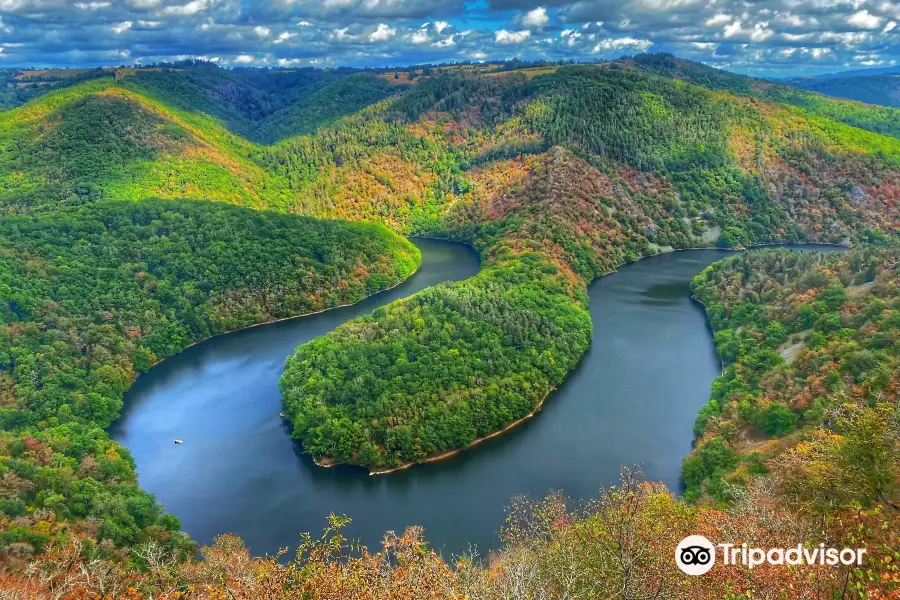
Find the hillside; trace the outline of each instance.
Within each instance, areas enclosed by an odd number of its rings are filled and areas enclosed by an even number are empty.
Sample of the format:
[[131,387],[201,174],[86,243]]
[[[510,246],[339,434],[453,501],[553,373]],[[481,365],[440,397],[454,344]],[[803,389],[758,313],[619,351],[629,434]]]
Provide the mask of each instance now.
[[[714,382],[712,398],[700,415],[694,428],[699,442],[682,469],[689,498],[705,493],[725,502],[729,483],[745,483],[751,474],[775,470],[780,484],[798,496],[793,500],[815,504],[817,510],[826,511],[845,505],[854,497],[866,507],[880,501],[891,503],[900,467],[900,434],[896,421],[900,324],[897,251],[873,248],[832,256],[775,251],[752,252],[717,263],[695,278],[692,290],[705,305],[720,356],[726,366],[723,375]],[[864,471],[857,470],[864,460],[853,452],[871,452]],[[826,418],[837,435],[830,439]]]
[[[286,411],[309,452],[321,460],[359,463],[378,469],[421,461],[464,446],[534,412],[585,352],[590,330],[585,305],[586,283],[626,262],[666,249],[720,243],[731,246],[784,241],[840,242],[850,237],[879,239],[896,231],[899,215],[895,202],[900,141],[800,112],[793,108],[712,91],[626,69],[577,66],[529,79],[513,72],[500,78],[436,78],[421,83],[385,110],[406,123],[374,121],[374,114],[346,123],[335,134],[347,144],[335,154],[394,155],[405,165],[431,166],[431,155],[396,153],[396,140],[422,138],[456,150],[443,159],[459,161],[447,172],[442,197],[450,208],[432,217],[421,205],[389,214],[417,227],[474,244],[486,258],[481,275],[467,282],[435,288],[301,347],[288,363],[282,383]],[[334,205],[342,217],[367,218],[384,204]],[[287,155],[286,165],[308,146],[295,139],[268,151],[268,158]],[[374,129],[383,137],[367,136],[367,144],[349,145],[347,136]],[[337,367],[353,375],[351,384],[324,376]],[[298,190],[314,189],[322,169]],[[498,360],[481,361],[481,348]],[[531,157],[515,156],[529,148]]]
[[[896,108],[864,105],[857,102],[828,97],[772,81],[737,75],[665,54],[638,55],[631,59],[623,59],[622,64],[627,68],[634,68],[664,76],[674,78],[712,89],[728,91],[732,93],[792,105],[804,110],[808,114],[829,119],[866,130],[896,137],[900,136],[900,126],[897,119],[900,114]],[[842,94],[828,94],[838,96]]]
[[7,214],[39,211],[103,200],[136,200],[150,197],[207,199],[260,208],[282,206],[284,198],[280,184],[248,158],[253,145],[223,129],[214,119],[201,114],[181,111],[116,85],[112,79],[99,79],[48,94],[17,109],[0,114],[0,210]]
[[123,79],[124,85],[176,108],[189,111],[199,111],[219,119],[233,133],[261,143],[273,143],[284,138],[315,131],[319,127],[328,125],[343,116],[354,113],[403,89],[370,72],[361,72],[350,69],[326,70],[312,69],[258,69],[226,70],[203,62],[178,68],[150,69],[138,70]]

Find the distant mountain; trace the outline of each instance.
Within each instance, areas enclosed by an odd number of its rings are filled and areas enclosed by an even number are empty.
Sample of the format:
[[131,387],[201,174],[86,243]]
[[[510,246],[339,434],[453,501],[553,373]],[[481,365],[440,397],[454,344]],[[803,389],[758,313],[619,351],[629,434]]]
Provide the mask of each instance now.
[[824,78],[796,78],[784,81],[789,85],[830,96],[850,99],[872,104],[894,107],[900,107],[900,70],[890,72],[867,74],[864,70],[860,75],[832,76]]
[[835,72],[808,76],[777,78],[773,80],[790,84],[790,82],[798,80],[813,80],[834,79],[865,76],[900,73],[900,66],[890,66],[888,67],[879,67],[863,69],[854,69]]

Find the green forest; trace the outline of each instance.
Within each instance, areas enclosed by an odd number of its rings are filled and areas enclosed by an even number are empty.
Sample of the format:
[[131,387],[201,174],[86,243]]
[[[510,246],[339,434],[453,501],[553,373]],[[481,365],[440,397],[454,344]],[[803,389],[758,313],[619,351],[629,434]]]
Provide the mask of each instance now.
[[[873,247],[835,255],[768,250],[741,255],[714,264],[692,282],[693,291],[706,307],[718,351],[726,367],[722,376],[713,383],[710,401],[700,414],[694,427],[699,443],[682,467],[687,499],[705,493],[726,502],[730,483],[744,484],[752,474],[768,473],[774,459],[798,501],[809,501],[822,511],[857,502],[868,507],[891,496],[900,466],[900,429],[895,406],[887,400],[896,394],[900,333],[900,299],[898,250]],[[796,447],[785,453],[783,445],[772,441],[793,437]],[[830,439],[822,431],[828,421],[836,436]]]
[[[665,55],[643,55],[599,64],[542,65],[539,74],[513,63],[482,71],[427,69],[411,81],[376,72],[220,68],[202,62],[91,73],[6,95],[0,118],[0,390],[0,549],[15,568],[0,572],[0,581],[33,593],[29,564],[45,569],[53,586],[109,566],[108,578],[128,597],[335,597],[379,574],[415,588],[413,571],[435,584],[433,597],[510,598],[490,586],[522,567],[536,574],[532,589],[563,590],[567,584],[555,568],[578,554],[612,570],[605,550],[623,542],[609,524],[628,514],[637,539],[751,526],[733,513],[751,498],[791,523],[842,523],[815,530],[809,539],[847,541],[854,530],[880,550],[873,572],[842,574],[861,591],[897,583],[896,559],[885,539],[896,532],[896,249],[900,227],[900,133],[896,109],[862,105],[720,71]],[[511,528],[495,565],[446,564],[415,536],[398,538],[380,554],[345,555],[338,518],[329,541],[309,540],[297,562],[253,562],[239,540],[223,538],[198,562],[176,519],[138,488],[133,461],[103,430],[116,419],[135,375],[209,335],[358,301],[409,276],[421,262],[417,249],[397,234],[439,237],[470,244],[481,254],[483,271],[468,281],[442,284],[379,309],[299,348],[287,361],[280,388],[293,435],[320,464],[353,464],[384,471],[457,450],[537,412],[601,333],[592,331],[586,286],[623,264],[662,252],[697,247],[741,248],[776,242],[825,242],[859,247],[839,257],[753,251],[714,265],[694,281],[694,295],[705,303],[725,370],[696,422],[696,448],[683,462],[684,499],[629,475],[588,514],[568,514],[553,498],[526,511],[540,521]],[[747,599],[811,579],[829,590],[827,576],[811,571],[791,580],[739,580],[734,595],[713,578],[697,597]],[[619,574],[588,581],[568,598],[610,595]],[[664,582],[671,597],[684,597],[684,580],[661,574],[644,583]],[[672,557],[651,553],[632,558],[652,574]],[[151,542],[164,549],[152,564],[133,551]]]
[[2,426],[0,461],[4,491],[0,509],[7,517],[0,541],[5,549],[24,544],[38,549],[71,528],[96,540],[105,555],[149,537],[185,550],[190,548],[174,516],[163,514],[153,497],[137,489],[133,462],[127,450],[115,444],[104,430],[120,415],[123,394],[138,374],[193,343],[226,331],[352,303],[404,280],[419,266],[419,249],[381,226],[320,220],[204,202],[146,200],[142,202],[105,202],[32,216],[8,217],[0,220],[0,284],[2,324],[0,354],[0,422]]

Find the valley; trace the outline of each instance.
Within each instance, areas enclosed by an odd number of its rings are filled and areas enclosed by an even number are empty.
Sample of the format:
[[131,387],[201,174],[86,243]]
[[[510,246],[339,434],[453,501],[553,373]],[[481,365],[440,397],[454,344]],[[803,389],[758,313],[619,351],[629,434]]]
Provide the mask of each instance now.
[[[890,537],[897,476],[896,238],[900,225],[900,143],[896,109],[845,102],[662,55],[640,55],[604,63],[420,72],[400,83],[369,73],[304,70],[227,70],[203,63],[97,77],[52,90],[0,114],[0,223],[2,489],[0,543],[18,585],[28,564],[63,569],[113,566],[104,577],[143,590],[205,585],[213,598],[218,582],[278,580],[289,593],[345,585],[331,569],[373,569],[402,579],[408,572],[387,568],[395,551],[441,584],[445,596],[493,597],[489,583],[527,564],[534,589],[560,589],[553,560],[580,564],[582,597],[604,595],[623,575],[603,552],[624,541],[610,524],[627,515],[630,540],[665,540],[639,556],[643,587],[663,580],[670,596],[722,597],[714,579],[694,588],[670,569],[667,544],[688,530],[785,540],[798,533],[747,515],[755,504],[820,541],[869,540],[877,563],[868,573],[843,573],[855,585],[888,589],[897,577]],[[221,498],[249,488],[288,522],[253,527],[250,508],[228,522],[265,553],[298,539],[283,536],[327,525],[326,538],[301,538],[297,563],[252,559],[241,539],[218,537],[200,562],[192,561],[197,545],[181,529],[211,543],[216,513],[191,503],[192,439],[217,439],[278,449],[272,462],[286,469],[239,481],[223,473]],[[271,341],[308,321],[288,321],[200,344],[138,378],[130,413],[107,434],[137,373],[211,335],[363,301],[307,320],[327,327]],[[829,243],[853,246],[846,255],[822,257],[779,250],[744,253],[714,264],[672,249],[717,246],[724,249],[783,243]],[[475,249],[445,271],[415,273],[423,257],[407,235],[443,238]],[[746,598],[803,582],[829,590],[829,574],[813,568],[779,578],[728,572]],[[433,528],[455,554],[474,538],[499,551],[490,566],[468,558],[452,566],[423,545]],[[170,411],[196,411],[178,449],[131,428],[134,421],[150,429]],[[421,463],[502,430],[544,406],[541,415],[448,461],[375,478],[364,473]],[[582,499],[602,488],[599,501],[571,510],[553,493],[545,502],[513,500],[498,541],[503,506],[520,492],[540,496],[560,487]],[[674,341],[663,328],[623,335],[645,350],[627,365],[615,332],[655,320],[685,327]],[[692,291],[705,305],[725,372],[706,390],[718,370],[699,308],[690,304],[687,283],[695,275]],[[492,495],[469,526],[448,488],[477,500],[490,481]],[[229,439],[203,412],[222,400],[224,413],[247,416]],[[261,414],[241,411],[262,368],[266,427],[253,429]],[[344,532],[361,531],[374,554],[344,554]],[[412,529],[376,552],[381,531],[427,522],[426,532]],[[189,402],[179,409],[159,372],[171,373]],[[339,506],[385,515],[348,525]],[[227,389],[212,399],[180,370]],[[847,479],[823,468],[823,455],[862,477]],[[620,468],[644,463],[651,484],[626,471],[612,488]],[[279,355],[259,366],[244,341]],[[205,358],[218,345],[237,353],[234,361]],[[790,340],[797,355],[789,366],[776,350]],[[522,487],[520,462],[543,474]],[[306,506],[310,480],[328,492]],[[637,276],[619,295],[601,292]],[[239,565],[220,566],[225,556],[246,556]],[[644,301],[648,312],[616,317]],[[222,446],[205,449],[235,464]],[[289,424],[280,429],[276,397]],[[339,466],[322,471],[309,459]],[[601,446],[588,442],[605,429]]]

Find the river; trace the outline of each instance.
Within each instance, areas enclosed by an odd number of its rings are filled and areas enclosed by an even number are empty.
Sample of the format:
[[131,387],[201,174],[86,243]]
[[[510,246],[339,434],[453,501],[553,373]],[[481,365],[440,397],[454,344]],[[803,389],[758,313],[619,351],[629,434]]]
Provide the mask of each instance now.
[[137,464],[140,484],[181,520],[184,531],[203,544],[219,533],[240,534],[254,554],[274,553],[280,546],[296,547],[301,532],[321,532],[331,511],[354,518],[346,533],[373,548],[386,530],[400,531],[408,525],[424,525],[427,539],[448,557],[476,546],[482,554],[497,544],[496,532],[503,523],[505,507],[516,494],[542,498],[549,490],[563,490],[572,498],[590,498],[603,486],[614,483],[622,466],[640,465],[648,477],[678,490],[681,460],[691,449],[693,419],[708,399],[710,382],[721,372],[702,308],[691,300],[688,286],[693,276],[728,252],[715,250],[670,253],[642,260],[593,282],[589,289],[595,340],[583,360],[536,418],[451,460],[375,478],[355,468],[321,469],[300,453],[279,416],[281,408],[277,385],[285,359],[297,345],[330,331],[348,319],[439,282],[466,279],[479,271],[478,255],[463,246],[441,241],[414,240],[423,252],[423,266],[409,281],[353,306],[218,337],[198,345],[143,374],[128,393],[122,417],[110,430],[115,439],[130,450]]

